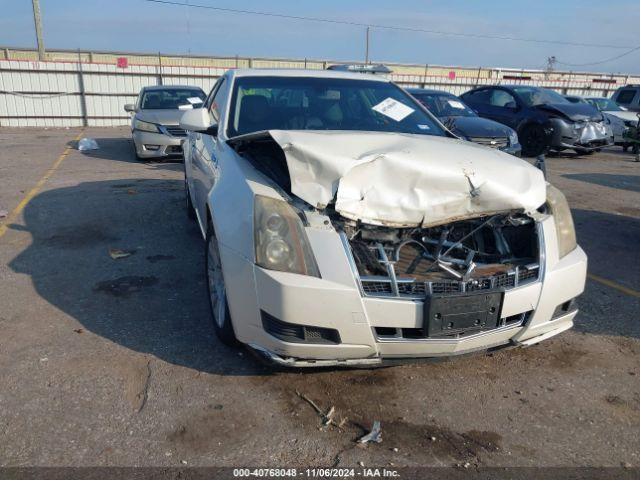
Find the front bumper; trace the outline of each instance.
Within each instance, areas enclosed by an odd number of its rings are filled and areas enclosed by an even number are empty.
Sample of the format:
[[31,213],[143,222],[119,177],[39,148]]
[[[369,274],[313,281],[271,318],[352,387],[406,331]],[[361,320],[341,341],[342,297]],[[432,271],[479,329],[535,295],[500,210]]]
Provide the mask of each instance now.
[[132,137],[135,147],[137,155],[141,158],[161,158],[182,155],[182,142],[185,137],[177,137],[161,133],[155,133],[138,130],[132,130]]
[[607,146],[612,144],[612,139],[610,134],[602,122],[586,122],[577,129],[574,129],[574,124],[561,119],[556,118],[550,120],[548,125],[552,130],[550,144],[550,148],[555,150],[572,149],[576,149],[582,151],[593,151]]
[[[279,365],[300,367],[339,366],[371,366],[391,360],[453,356],[499,348],[531,345],[571,328],[577,310],[556,314],[557,307],[579,296],[584,289],[587,262],[586,255],[580,247],[561,259],[557,258],[554,218],[548,217],[541,224],[546,247],[540,280],[505,291],[501,318],[523,315],[522,322],[459,338],[394,339],[380,338],[375,327],[420,328],[423,324],[423,302],[396,298],[375,298],[362,296],[349,266],[348,257],[336,234],[307,232],[321,269],[322,279],[266,270],[256,266],[227,247],[220,248],[225,269],[235,274],[226,278],[230,310],[237,337],[264,358]],[[261,310],[286,323],[338,330],[340,344],[295,343],[283,341],[267,333],[261,322]],[[255,290],[249,294],[246,287],[250,283]],[[330,265],[330,271],[323,269],[322,265]]]

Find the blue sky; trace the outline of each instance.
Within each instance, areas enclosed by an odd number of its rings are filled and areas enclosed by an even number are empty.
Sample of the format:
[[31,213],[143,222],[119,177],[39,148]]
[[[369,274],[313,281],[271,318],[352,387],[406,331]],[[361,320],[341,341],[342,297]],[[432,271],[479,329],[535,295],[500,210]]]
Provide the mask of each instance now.
[[[40,0],[43,17],[45,45],[52,48],[111,50],[221,55],[262,56],[351,60],[363,60],[365,28],[235,14],[150,3],[140,0]],[[375,24],[389,24],[450,31],[629,46],[640,45],[640,1],[636,0],[484,0],[449,0],[445,1],[421,0],[274,0],[270,2],[255,0],[190,0],[195,3],[238,9],[260,10],[293,15],[313,16]],[[588,48],[494,40],[447,37],[428,34],[373,29],[371,37],[370,55],[373,60],[450,65],[544,68],[547,56],[555,55],[561,61],[578,64],[610,58],[625,51],[605,48]],[[1,0],[0,46],[35,46],[31,0]],[[640,73],[640,50],[628,56],[599,66],[562,68],[577,70],[634,73]]]

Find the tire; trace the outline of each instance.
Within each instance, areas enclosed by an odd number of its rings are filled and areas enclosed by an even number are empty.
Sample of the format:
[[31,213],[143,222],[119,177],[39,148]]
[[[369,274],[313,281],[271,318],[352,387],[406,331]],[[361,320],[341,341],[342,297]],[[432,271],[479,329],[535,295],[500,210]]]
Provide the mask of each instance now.
[[235,335],[229,310],[228,305],[217,239],[211,225],[208,225],[205,248],[205,273],[207,278],[208,296],[210,308],[212,314],[214,327],[217,335],[221,342],[228,346],[237,346],[239,343]]
[[537,124],[529,124],[522,128],[520,133],[518,134],[522,148],[522,154],[526,157],[536,157],[546,152],[548,148],[547,136],[542,126]]

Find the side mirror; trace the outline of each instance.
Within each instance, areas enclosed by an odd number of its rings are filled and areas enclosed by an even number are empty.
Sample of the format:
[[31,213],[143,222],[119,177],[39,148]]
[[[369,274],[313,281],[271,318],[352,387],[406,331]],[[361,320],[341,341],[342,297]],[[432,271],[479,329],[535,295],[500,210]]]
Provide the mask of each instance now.
[[217,131],[218,127],[217,124],[211,124],[209,114],[207,110],[203,108],[198,108],[196,109],[188,110],[183,114],[179,123],[181,128],[188,131],[199,132],[214,136],[217,135]]
[[510,101],[505,104],[504,107],[513,110],[518,110],[518,106],[517,106],[516,102]]
[[133,104],[125,104],[124,106],[124,110],[127,112],[135,112],[135,105]]

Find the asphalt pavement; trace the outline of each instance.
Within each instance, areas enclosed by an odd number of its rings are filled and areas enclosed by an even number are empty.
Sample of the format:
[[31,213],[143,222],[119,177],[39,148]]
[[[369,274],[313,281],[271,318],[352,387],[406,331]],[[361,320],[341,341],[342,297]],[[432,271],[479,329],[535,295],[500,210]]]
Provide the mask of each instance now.
[[[173,161],[137,162],[127,129],[0,129],[0,137],[0,211],[6,215],[0,237],[0,466],[357,466],[615,466],[640,467],[640,165],[618,149],[581,157],[566,155],[546,159],[550,181],[564,191],[572,207],[579,241],[589,256],[590,275],[575,328],[536,347],[379,369],[273,372],[243,350],[225,347],[216,340],[208,307],[203,262],[203,241],[195,224],[187,219],[184,208],[182,163]],[[333,407],[343,427],[322,427],[322,419],[304,396],[326,411]],[[362,446],[355,441],[380,420],[383,442]],[[79,134],[97,139],[100,149],[86,154],[74,149]]]

